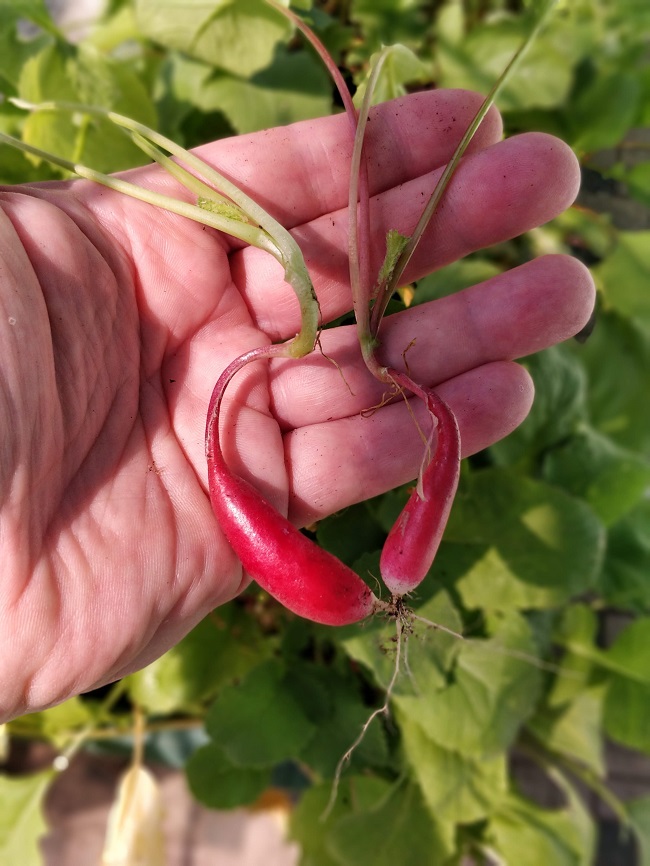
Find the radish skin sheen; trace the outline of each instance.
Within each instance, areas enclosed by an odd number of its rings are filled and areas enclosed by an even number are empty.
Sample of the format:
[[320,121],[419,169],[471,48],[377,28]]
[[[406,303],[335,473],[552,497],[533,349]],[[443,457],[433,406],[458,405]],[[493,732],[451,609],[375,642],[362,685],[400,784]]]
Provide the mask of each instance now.
[[435,454],[423,472],[420,485],[415,489],[391,530],[384,544],[380,560],[380,572],[384,583],[393,595],[403,595],[415,589],[428,573],[437,552],[451,509],[458,484],[460,471],[460,436],[457,421],[449,406],[434,392],[422,390],[430,413],[437,421],[437,438]]
[[[207,448],[209,486],[212,508],[226,537],[242,563],[245,571],[268,593],[291,612],[320,624],[338,626],[347,625],[363,619],[374,612],[378,600],[357,574],[335,557],[311,541],[266,501],[254,487],[231,472],[213,436]],[[214,423],[212,433],[218,429]]]

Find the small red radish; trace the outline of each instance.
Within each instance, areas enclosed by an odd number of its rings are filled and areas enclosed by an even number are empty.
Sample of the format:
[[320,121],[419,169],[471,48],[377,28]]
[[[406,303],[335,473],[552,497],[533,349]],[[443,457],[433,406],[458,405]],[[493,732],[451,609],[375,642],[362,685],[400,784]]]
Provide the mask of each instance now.
[[252,485],[232,473],[225,461],[219,444],[218,423],[219,409],[225,388],[232,377],[247,361],[277,353],[273,347],[253,351],[231,363],[216,384],[208,413],[206,433],[206,448],[210,496],[213,510],[225,535],[246,571],[261,587],[289,610],[305,618],[322,624],[340,626],[356,622],[368,616],[382,605],[357,574],[335,557],[311,541],[265,500]]
[[460,438],[457,421],[451,409],[435,392],[418,387],[404,374],[389,369],[389,378],[411,390],[425,401],[432,419],[436,421],[436,444],[435,453],[424,470],[420,480],[391,530],[384,544],[380,560],[380,572],[385,585],[393,595],[401,596],[415,589],[427,574],[437,552],[451,509],[458,484],[460,469]]

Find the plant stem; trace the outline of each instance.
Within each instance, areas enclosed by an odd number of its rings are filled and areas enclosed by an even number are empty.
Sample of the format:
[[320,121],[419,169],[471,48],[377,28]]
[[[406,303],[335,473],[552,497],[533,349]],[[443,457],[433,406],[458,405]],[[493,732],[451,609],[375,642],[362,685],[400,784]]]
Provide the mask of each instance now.
[[388,49],[383,49],[377,58],[370,73],[357,119],[350,173],[348,208],[348,250],[351,293],[359,343],[364,362],[376,378],[382,379],[384,371],[379,366],[375,354],[378,343],[370,328],[370,306],[373,295],[370,276],[370,223],[367,167],[364,155],[365,136],[372,98],[383,66],[388,54]]
[[282,262],[280,252],[272,239],[266,232],[258,227],[242,221],[208,211],[204,208],[161,194],[124,180],[116,176],[104,174],[81,164],[70,161],[29,144],[0,131],[0,141],[22,151],[54,164],[80,177],[102,185],[120,193],[209,226],[268,252]]
[[214,387],[207,411],[206,434],[206,445],[215,438],[213,434],[214,427],[218,421],[221,404],[228,385],[235,375],[248,364],[256,360],[268,359],[272,357],[291,357],[290,352],[293,341],[291,340],[285,343],[261,346],[244,353],[232,361],[222,372]]
[[[301,320],[301,329],[287,349],[290,357],[300,357],[312,351],[315,345],[320,325],[320,308],[300,248],[288,230],[238,187],[197,156],[156,131],[132,119],[102,107],[54,100],[36,104],[18,99],[11,99],[14,105],[32,111],[61,111],[101,117],[110,121],[127,131],[132,136],[136,134],[167,151],[195,171],[238,206],[252,222],[263,229],[272,239],[277,252],[276,257],[283,266],[286,280],[292,287],[299,301]],[[67,163],[41,150],[37,155],[78,173],[76,164]],[[2,140],[14,144],[17,140],[4,135]],[[148,200],[159,206],[163,205],[141,196],[143,200]],[[203,220],[208,225],[212,225],[211,221]]]
[[387,305],[416,249],[450,182],[461,160],[479,127],[498,95],[538,33],[551,9],[558,0],[547,0],[527,36],[492,87],[466,131],[445,168],[407,243],[399,256],[395,265],[386,281],[377,288],[377,299],[371,316],[371,333],[377,335]]

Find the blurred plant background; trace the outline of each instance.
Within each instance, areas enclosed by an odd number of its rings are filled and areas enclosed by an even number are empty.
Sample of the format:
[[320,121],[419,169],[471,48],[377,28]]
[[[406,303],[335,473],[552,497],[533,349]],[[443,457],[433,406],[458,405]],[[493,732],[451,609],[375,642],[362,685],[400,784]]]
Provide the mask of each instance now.
[[[610,744],[641,760],[650,754],[650,118],[650,4],[645,0],[568,0],[561,2],[499,101],[508,134],[540,129],[557,134],[574,148],[583,166],[583,190],[577,205],[550,224],[437,272],[402,294],[414,304],[462,289],[542,253],[569,252],[591,266],[600,293],[594,323],[578,339],[524,360],[538,391],[531,415],[515,434],[464,463],[460,491],[442,547],[417,601],[418,613],[467,635],[462,643],[443,633],[423,630],[409,640],[410,676],[398,681],[389,718],[376,720],[346,769],[336,804],[326,823],[320,821],[337,763],[374,707],[381,705],[394,660],[391,627],[328,629],[295,619],[254,588],[208,618],[162,659],[114,686],[1,727],[0,750],[7,759],[18,744],[46,740],[59,753],[58,770],[0,774],[0,865],[41,864],[38,839],[45,829],[41,806],[54,777],[80,748],[133,752],[132,786],[119,794],[127,812],[152,795],[147,760],[184,768],[196,799],[219,810],[252,804],[271,788],[290,794],[289,834],[301,845],[303,866],[503,864],[513,866],[591,866],[594,862],[650,865],[650,794],[625,799],[611,787],[607,757]],[[0,0],[0,92],[36,102],[52,98],[100,104],[141,120],[186,145],[340,111],[331,83],[311,49],[261,0],[111,0],[88,22],[50,14],[43,0]],[[429,87],[470,87],[486,93],[524,35],[537,3],[521,0],[302,0],[291,5],[316,29],[354,89],[363,82],[370,58],[383,44],[397,44],[380,84],[382,100]],[[51,114],[26,115],[5,100],[0,103],[0,129],[47,150],[107,172],[141,163],[142,154],[103,121]],[[408,493],[400,489],[324,521],[314,529],[318,541],[364,575],[375,570],[383,538]],[[0,150],[0,183],[11,184],[60,177],[55,170],[4,146]],[[605,808],[616,833],[614,856],[592,807],[595,797]]]

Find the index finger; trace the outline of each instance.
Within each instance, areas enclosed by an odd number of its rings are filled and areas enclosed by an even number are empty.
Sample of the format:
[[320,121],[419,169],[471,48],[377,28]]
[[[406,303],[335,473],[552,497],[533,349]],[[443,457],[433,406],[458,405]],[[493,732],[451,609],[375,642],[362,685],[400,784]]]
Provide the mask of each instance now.
[[[217,141],[197,148],[195,153],[234,182],[289,229],[348,205],[349,168],[353,144],[349,123],[346,115],[338,114]],[[482,95],[470,91],[449,89],[416,93],[378,105],[371,111],[364,144],[369,168],[370,192],[374,195],[440,167],[448,161],[483,101]],[[492,109],[483,121],[470,146],[470,153],[497,142],[502,137],[502,121],[496,109]]]

